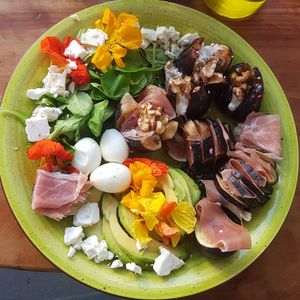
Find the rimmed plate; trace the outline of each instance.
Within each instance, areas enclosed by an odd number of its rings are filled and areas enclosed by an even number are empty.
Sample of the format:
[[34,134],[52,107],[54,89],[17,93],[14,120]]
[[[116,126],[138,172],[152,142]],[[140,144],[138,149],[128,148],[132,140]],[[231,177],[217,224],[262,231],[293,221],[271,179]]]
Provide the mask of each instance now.
[[[63,243],[64,227],[71,222],[65,219],[59,223],[35,214],[31,208],[31,195],[35,176],[36,164],[26,159],[26,148],[27,142],[23,125],[9,115],[2,115],[0,122],[0,165],[2,182],[11,208],[22,228],[37,248],[55,265],[74,278],[94,288],[121,296],[147,299],[172,298],[194,294],[211,288],[235,276],[255,260],[269,244],[278,232],[290,208],[296,186],[298,171],[298,146],[295,126],[288,102],[277,80],[263,59],[241,37],[219,22],[199,12],[183,6],[155,0],[128,0],[126,1],[116,1],[91,7],[79,12],[80,22],[67,18],[50,29],[43,36],[54,35],[63,38],[68,35],[74,36],[82,28],[93,27],[94,21],[100,17],[106,7],[110,7],[115,13],[124,12],[132,12],[138,16],[141,26],[154,27],[158,25],[173,26],[182,33],[198,31],[205,39],[207,43],[214,42],[227,44],[233,49],[236,63],[245,61],[254,66],[258,66],[263,75],[265,86],[265,95],[262,110],[274,114],[280,114],[282,119],[283,159],[278,166],[279,180],[275,186],[272,198],[266,205],[256,211],[252,221],[246,225],[252,234],[253,248],[249,251],[241,251],[227,257],[213,257],[198,247],[193,250],[193,255],[179,271],[165,278],[156,276],[154,272],[145,272],[139,276],[124,270],[110,270],[105,263],[98,265],[90,261],[80,252],[71,259],[66,258],[67,248]],[[39,38],[24,56],[12,76],[3,99],[3,108],[19,110],[29,116],[33,108],[33,102],[26,98],[26,89],[39,86],[49,64],[48,59],[39,52]]]

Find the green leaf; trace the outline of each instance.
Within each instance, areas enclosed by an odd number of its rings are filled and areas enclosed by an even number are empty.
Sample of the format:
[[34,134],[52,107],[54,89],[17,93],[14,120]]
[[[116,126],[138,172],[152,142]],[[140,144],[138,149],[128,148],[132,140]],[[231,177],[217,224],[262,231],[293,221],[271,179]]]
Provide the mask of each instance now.
[[126,66],[123,68],[115,67],[115,69],[121,72],[137,72],[143,70],[149,66],[149,63],[145,57],[145,55],[139,50],[128,50],[127,54],[126,55],[123,60]]
[[130,90],[130,94],[135,97],[136,95],[137,97],[142,90],[148,83],[148,80],[146,74],[145,76],[145,72],[139,71],[141,72],[131,73],[131,77],[130,84],[131,82]]
[[69,103],[67,106],[68,110],[75,115],[85,117],[83,116],[87,116],[90,113],[93,108],[93,102],[91,98],[88,94],[83,92],[79,92],[79,93],[72,94],[70,98]]
[[106,100],[95,104],[92,112],[89,119],[88,120],[88,126],[92,133],[97,137],[101,134],[103,123],[108,119],[114,114],[114,107],[111,105],[109,105],[109,102],[110,101]]
[[66,119],[61,119],[56,121],[56,123],[54,127],[54,129],[49,138],[52,139],[54,139],[61,135],[73,132],[75,132],[81,127],[82,123],[85,119],[86,118],[74,115]]
[[94,70],[90,69],[88,71],[92,79],[97,81],[101,81],[102,75],[102,73],[98,72],[96,71],[98,70]]
[[40,99],[42,100],[37,101],[37,104],[41,106],[56,107],[57,107],[57,101],[54,100],[47,97],[43,97],[43,98]]
[[148,84],[152,84],[158,86],[164,87],[165,81],[165,74],[163,69],[160,69],[162,70],[151,72],[145,72],[145,74],[147,78]]
[[106,95],[111,99],[115,100],[119,100],[125,93],[129,92],[130,88],[130,74],[120,72],[114,69],[110,69],[110,70],[106,72],[103,76],[101,81],[103,90],[105,94]]
[[55,101],[63,103],[68,103],[68,101],[66,97],[60,95],[56,97],[55,97],[50,93],[48,93],[43,96],[44,99],[44,97],[49,99]]
[[146,58],[152,66],[153,67],[158,67],[156,66],[162,67],[167,63],[169,59],[165,54],[163,49],[159,47],[151,46],[150,46],[143,50]]

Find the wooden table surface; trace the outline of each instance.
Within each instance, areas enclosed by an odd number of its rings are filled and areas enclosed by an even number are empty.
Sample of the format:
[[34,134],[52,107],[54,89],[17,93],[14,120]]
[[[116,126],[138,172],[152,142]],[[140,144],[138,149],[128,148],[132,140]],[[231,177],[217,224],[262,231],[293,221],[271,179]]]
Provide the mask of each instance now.
[[[289,100],[297,126],[298,138],[300,126],[300,7],[298,0],[277,0],[267,1],[258,13],[248,19],[240,21],[229,21],[215,15],[206,8],[200,0],[179,0],[174,2],[186,5],[213,16],[220,20],[238,33],[253,46],[269,65],[279,80]],[[300,221],[299,212],[300,206],[299,183],[294,200],[288,216],[278,235],[267,249],[253,264],[240,274],[231,280],[213,289],[187,299],[287,299],[300,299]],[[14,0],[0,0],[0,36],[1,40],[0,57],[0,98],[2,98],[6,85],[16,65],[24,53],[35,40],[50,27],[62,19],[86,7],[103,2],[98,0],[70,0],[66,1],[52,0],[28,0],[24,1]],[[0,267],[50,271],[57,270],[31,243],[22,231],[11,212],[4,194],[0,189],[0,219],[2,223],[0,227]]]

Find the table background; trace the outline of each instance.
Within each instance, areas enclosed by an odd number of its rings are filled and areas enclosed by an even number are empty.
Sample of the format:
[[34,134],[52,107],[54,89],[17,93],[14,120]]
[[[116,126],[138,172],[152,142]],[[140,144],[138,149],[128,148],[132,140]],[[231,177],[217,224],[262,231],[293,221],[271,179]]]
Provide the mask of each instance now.
[[[300,119],[300,0],[268,0],[258,13],[248,19],[237,21],[230,21],[215,15],[206,8],[200,0],[178,0],[173,1],[196,9],[219,19],[247,40],[267,62],[279,80],[287,96],[293,112],[299,138]],[[190,297],[186,299],[286,299],[291,300],[300,298],[300,244],[299,191],[299,182],[294,201],[288,216],[278,235],[264,253],[248,268],[230,281],[197,296]],[[86,7],[100,3],[105,1],[85,0],[39,0],[12,0],[8,1],[0,0],[0,98],[2,98],[5,88],[14,69],[24,53],[38,37],[53,25],[62,19]],[[55,271],[57,270],[49,261],[40,254],[23,233],[11,212],[4,194],[0,187],[0,220],[2,221],[0,229],[0,267],[5,267],[32,270]]]

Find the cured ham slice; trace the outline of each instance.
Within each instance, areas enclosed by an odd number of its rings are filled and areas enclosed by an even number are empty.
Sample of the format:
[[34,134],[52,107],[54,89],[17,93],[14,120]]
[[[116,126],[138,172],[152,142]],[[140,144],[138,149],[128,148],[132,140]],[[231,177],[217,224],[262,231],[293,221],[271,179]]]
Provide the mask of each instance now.
[[237,140],[246,146],[253,147],[259,150],[263,150],[274,154],[278,157],[280,157],[282,152],[281,143],[281,138],[280,115],[270,115],[259,113],[252,112],[248,116],[243,124],[239,124],[235,131],[235,133]]
[[227,200],[219,193],[213,180],[201,180],[205,187],[206,192],[206,196],[209,201],[213,203],[217,203],[221,204],[221,206],[226,208],[229,210],[237,217],[242,221],[242,220],[249,221],[251,220],[252,214],[249,212],[233,204]]
[[58,172],[49,172],[39,169],[38,168],[32,199],[32,208],[38,213],[54,219],[59,220],[66,216],[74,214],[77,210],[78,205],[83,202],[84,202],[87,196],[87,191],[91,186],[87,181],[87,175],[75,173],[71,174],[66,174]]
[[223,252],[227,252],[239,250],[250,249],[251,247],[251,239],[250,234],[248,230],[242,226],[235,223],[226,215],[222,209],[220,204],[211,202],[208,198],[204,198],[199,201],[196,207],[198,215],[198,220],[196,225],[195,230],[196,237],[199,243],[204,246],[210,248],[219,248]]
[[170,102],[166,96],[166,91],[163,89],[159,87],[152,85],[148,85],[141,93],[138,99],[136,100],[140,103],[138,104],[141,105],[150,103],[155,110],[158,106],[163,107],[163,111],[169,116],[169,120],[176,118],[176,113],[173,107]]

